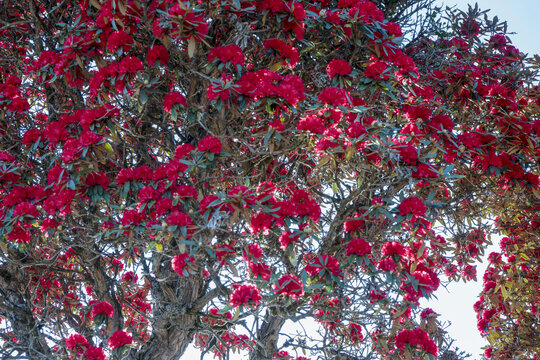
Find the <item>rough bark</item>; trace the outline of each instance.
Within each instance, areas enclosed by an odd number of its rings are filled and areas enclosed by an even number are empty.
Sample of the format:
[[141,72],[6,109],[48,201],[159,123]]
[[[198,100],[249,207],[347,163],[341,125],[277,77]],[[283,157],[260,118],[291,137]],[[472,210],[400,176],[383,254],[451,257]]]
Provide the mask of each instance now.
[[279,350],[277,346],[279,337],[280,330],[286,319],[283,317],[278,315],[274,315],[269,311],[267,311],[262,325],[257,332],[257,344],[255,350],[251,356],[251,360],[272,360],[274,353]]

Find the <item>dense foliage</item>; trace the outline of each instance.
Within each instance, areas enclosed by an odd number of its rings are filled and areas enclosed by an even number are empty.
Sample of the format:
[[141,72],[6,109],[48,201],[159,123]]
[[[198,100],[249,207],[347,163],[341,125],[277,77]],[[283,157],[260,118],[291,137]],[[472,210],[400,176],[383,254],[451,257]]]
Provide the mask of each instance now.
[[[310,0],[152,0],[23,0],[4,4],[0,11],[0,312],[0,352],[4,358],[39,359],[179,359],[191,343],[210,357],[226,358],[238,352],[251,359],[462,359],[431,309],[421,309],[419,299],[428,298],[446,281],[476,279],[476,263],[495,232],[505,232],[500,253],[490,254],[483,293],[476,306],[479,330],[490,340],[487,359],[535,359],[539,342],[539,143],[540,129],[538,88],[534,86],[537,67],[508,42],[504,26],[476,9],[433,14],[429,21],[411,8],[422,1]],[[410,26],[421,18],[425,27],[413,30]]]

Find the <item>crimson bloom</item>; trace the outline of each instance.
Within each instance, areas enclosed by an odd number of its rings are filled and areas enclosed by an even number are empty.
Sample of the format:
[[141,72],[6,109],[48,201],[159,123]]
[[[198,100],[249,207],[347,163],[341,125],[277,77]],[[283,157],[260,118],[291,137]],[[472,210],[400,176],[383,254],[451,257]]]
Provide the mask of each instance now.
[[351,342],[355,343],[360,342],[363,340],[363,335],[361,331],[362,330],[361,325],[353,323],[350,323],[348,327],[349,327],[349,333]]
[[224,46],[218,46],[211,49],[208,55],[208,61],[211,62],[217,59],[224,64],[229,62],[236,65],[244,65],[245,59],[244,54],[239,46],[235,44]]
[[312,277],[320,274],[324,270],[336,276],[342,277],[342,272],[340,268],[340,265],[337,259],[331,255],[321,255],[317,256],[313,262],[305,267],[306,272]]
[[353,238],[347,245],[346,250],[346,254],[347,256],[354,255],[360,256],[369,255],[371,252],[371,246],[365,239],[361,238]]
[[161,66],[165,64],[169,61],[170,57],[169,53],[166,47],[162,45],[153,45],[148,51],[147,58],[146,58],[149,65],[152,66],[156,63],[155,62],[159,60]]
[[407,329],[401,330],[396,337],[395,344],[398,349],[403,350],[407,344],[408,345],[417,349],[425,351],[430,354],[436,357],[438,352],[437,346],[433,340],[429,338],[429,336],[423,329],[418,328],[410,330]]
[[69,336],[65,339],[66,346],[68,349],[73,351],[77,353],[77,356],[80,356],[90,344],[89,343],[87,339],[82,335],[77,333],[76,333]]
[[389,79],[388,66],[384,61],[376,61],[371,63],[366,67],[365,72],[365,76],[370,78],[377,79],[387,80]]
[[102,348],[100,347],[90,346],[83,355],[85,360],[105,360],[106,356]]
[[221,141],[217,138],[209,135],[205,137],[200,140],[198,146],[198,150],[202,152],[208,152],[212,153],[216,155],[220,154],[222,150],[222,146]]
[[180,93],[176,91],[171,91],[164,96],[163,101],[163,106],[165,111],[169,113],[173,108],[173,106],[179,104],[184,106],[185,107],[187,106],[187,102],[185,96]]
[[127,345],[132,344],[133,341],[131,336],[125,332],[121,330],[116,330],[111,336],[108,340],[108,346],[113,349],[119,348],[124,346]]
[[93,319],[94,317],[101,315],[107,317],[113,317],[114,315],[114,311],[113,307],[110,303],[106,301],[102,301],[95,304],[92,308],[92,312],[91,314]]
[[403,200],[398,207],[401,216],[405,216],[411,214],[421,216],[425,215],[426,210],[427,210],[425,205],[423,201],[417,197],[411,197]]
[[348,75],[351,71],[352,70],[350,65],[347,61],[340,59],[333,59],[328,65],[326,69],[328,75],[332,80],[336,75],[340,75],[343,76]]
[[181,254],[175,255],[171,261],[171,266],[174,271],[179,275],[183,277],[188,275],[187,268],[195,259],[187,253],[183,253]]
[[289,274],[285,274],[278,280],[278,284],[276,286],[276,294],[283,294],[288,296],[294,299],[299,299],[303,294],[303,286],[302,282],[298,280],[296,276]]
[[237,286],[231,295],[230,299],[230,303],[233,307],[246,306],[253,306],[254,308],[258,306],[262,297],[259,290],[256,286],[248,284]]

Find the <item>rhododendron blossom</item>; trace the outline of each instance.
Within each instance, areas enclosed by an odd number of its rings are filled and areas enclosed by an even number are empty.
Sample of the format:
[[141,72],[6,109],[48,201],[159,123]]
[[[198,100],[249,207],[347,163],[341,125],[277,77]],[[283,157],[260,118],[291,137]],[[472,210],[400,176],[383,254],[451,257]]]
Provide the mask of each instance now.
[[110,336],[107,342],[108,346],[113,349],[122,347],[127,345],[132,344],[133,340],[131,336],[125,332],[121,330],[117,330]]
[[286,275],[281,276],[276,287],[276,293],[286,295],[294,299],[299,299],[303,294],[303,285],[296,276],[288,274],[284,274]]
[[103,301],[98,303],[97,303],[92,306],[92,318],[94,318],[97,316],[101,315],[109,318],[114,316],[114,309],[112,305],[108,302],[107,301]]
[[262,297],[258,288],[253,285],[246,284],[248,285],[243,285],[237,286],[231,295],[230,300],[230,304],[234,307],[242,306],[253,307],[257,307],[259,304]]

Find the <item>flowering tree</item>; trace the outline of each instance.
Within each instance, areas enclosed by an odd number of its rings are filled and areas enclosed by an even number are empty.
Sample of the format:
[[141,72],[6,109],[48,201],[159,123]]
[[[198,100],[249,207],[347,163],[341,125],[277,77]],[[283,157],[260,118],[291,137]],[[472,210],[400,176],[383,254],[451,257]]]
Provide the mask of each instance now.
[[384,16],[400,21],[406,1],[340,0],[287,1],[279,0],[138,1],[88,0],[80,2],[23,0],[7,4],[1,13],[0,156],[0,300],[2,356],[31,359],[179,359],[190,344],[223,359],[238,351],[252,359],[459,359],[432,310],[419,308],[419,299],[431,297],[445,279],[476,278],[475,261],[483,252],[495,224],[508,234],[502,250],[507,257],[492,255],[484,295],[478,305],[479,326],[493,344],[490,355],[532,357],[538,342],[511,347],[538,318],[538,138],[540,130],[538,90],[529,85],[536,71],[506,40],[504,25],[481,17],[478,9],[451,14],[450,25],[441,26],[440,38],[414,35],[405,44],[401,26]]

